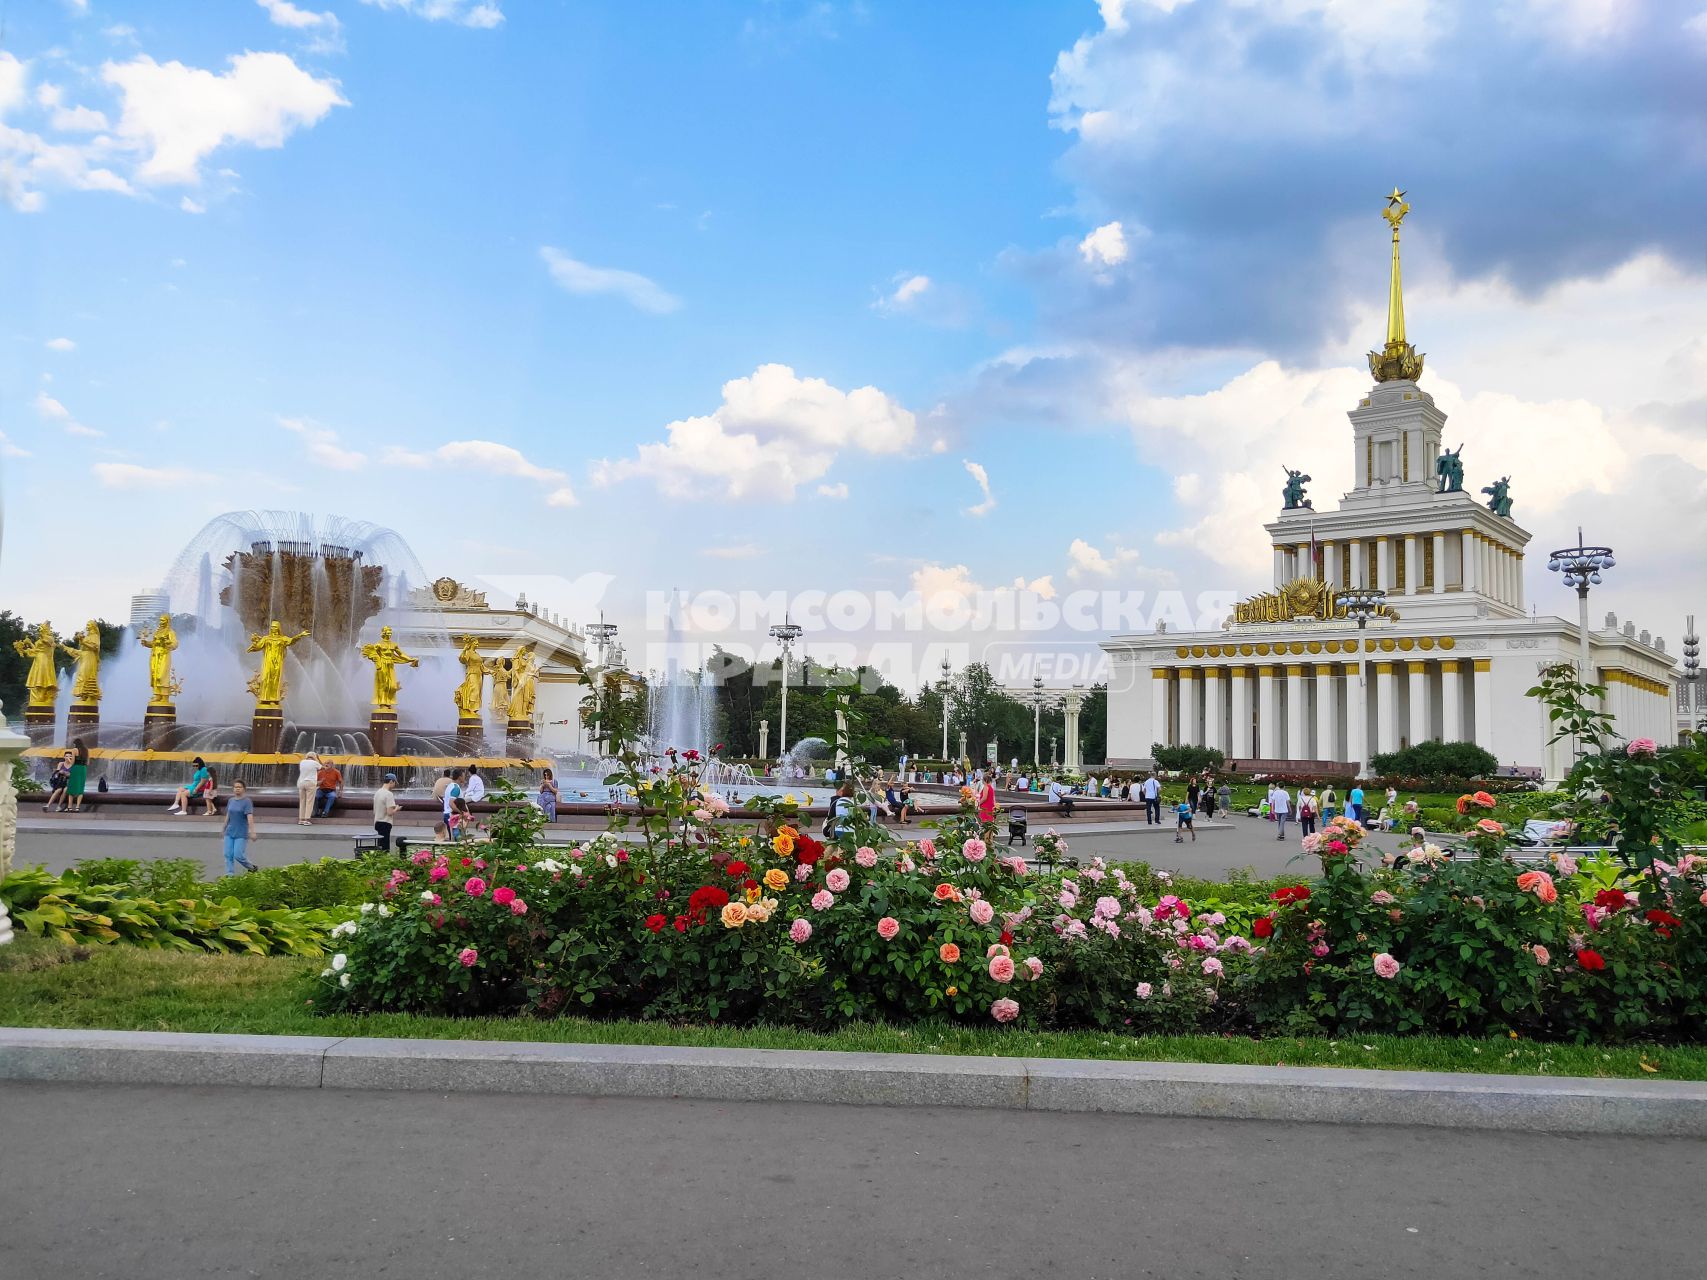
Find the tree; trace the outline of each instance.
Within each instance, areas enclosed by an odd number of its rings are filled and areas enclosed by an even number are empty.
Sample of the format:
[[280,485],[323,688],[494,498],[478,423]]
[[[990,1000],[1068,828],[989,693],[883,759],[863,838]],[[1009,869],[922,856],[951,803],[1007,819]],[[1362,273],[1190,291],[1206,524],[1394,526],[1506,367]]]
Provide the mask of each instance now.
[[8,610],[0,611],[0,702],[6,715],[14,719],[20,718],[27,700],[25,682],[30,661],[17,653],[13,642],[26,638],[29,629],[20,617]]
[[1107,684],[1098,684],[1086,693],[1081,706],[1079,721],[1080,758],[1088,764],[1105,762],[1107,753],[1108,693]]

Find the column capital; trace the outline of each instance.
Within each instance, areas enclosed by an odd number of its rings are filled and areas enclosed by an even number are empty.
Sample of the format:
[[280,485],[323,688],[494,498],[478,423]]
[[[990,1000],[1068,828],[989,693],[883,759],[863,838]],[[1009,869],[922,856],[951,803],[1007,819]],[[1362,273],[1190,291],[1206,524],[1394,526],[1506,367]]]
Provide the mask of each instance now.
[[1413,660],[1408,663],[1408,672],[1413,675],[1426,673],[1428,663],[1424,661]]
[[1294,677],[1303,675],[1304,668],[1304,664],[1285,664],[1285,672],[1288,677]]
[[1334,669],[1334,664],[1328,663],[1319,663],[1314,665],[1314,673],[1318,678],[1325,677],[1331,677],[1335,674]]
[[1152,674],[1154,679],[1165,680],[1169,678],[1173,669],[1170,667],[1156,667],[1152,669]]
[[1395,664],[1390,661],[1379,661],[1374,664],[1377,674],[1382,675],[1389,675],[1393,674]]
[[1476,673],[1491,672],[1491,660],[1484,658],[1473,659],[1473,668]]

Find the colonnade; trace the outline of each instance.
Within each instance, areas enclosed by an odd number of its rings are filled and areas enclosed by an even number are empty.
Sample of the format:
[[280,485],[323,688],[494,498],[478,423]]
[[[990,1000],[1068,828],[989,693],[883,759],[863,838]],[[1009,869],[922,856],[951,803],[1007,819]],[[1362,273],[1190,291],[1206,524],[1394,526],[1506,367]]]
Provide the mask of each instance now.
[[1246,662],[1243,645],[1195,646],[1184,662],[1152,668],[1151,742],[1215,747],[1234,759],[1345,761],[1365,764],[1370,756],[1426,740],[1493,742],[1490,660],[1435,656],[1425,651],[1361,652],[1356,641],[1328,642],[1346,657],[1335,658],[1323,643],[1262,645],[1274,660]]
[[[1479,593],[1517,608],[1523,608],[1522,552],[1471,527],[1457,530],[1318,541],[1321,579],[1337,587],[1370,586],[1395,594],[1437,594],[1460,591]],[[1310,542],[1274,546],[1274,576],[1276,588],[1295,578],[1318,576],[1310,561]]]

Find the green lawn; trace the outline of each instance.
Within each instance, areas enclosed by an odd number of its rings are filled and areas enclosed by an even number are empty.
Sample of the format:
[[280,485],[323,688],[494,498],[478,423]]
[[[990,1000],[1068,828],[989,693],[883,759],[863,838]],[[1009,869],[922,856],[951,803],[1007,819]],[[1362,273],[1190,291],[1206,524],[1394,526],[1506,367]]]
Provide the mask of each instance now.
[[772,1048],[1357,1067],[1404,1070],[1707,1080],[1707,1049],[1658,1047],[1600,1049],[1512,1040],[1379,1036],[1338,1040],[1196,1036],[1135,1038],[1112,1033],[1039,1033],[939,1024],[912,1025],[852,1024],[824,1034],[779,1027],[742,1028],[572,1019],[461,1019],[404,1015],[316,1016],[310,1005],[319,960],[173,954],[120,946],[78,950],[22,937],[0,951],[0,1025],[198,1032],[396,1037]]

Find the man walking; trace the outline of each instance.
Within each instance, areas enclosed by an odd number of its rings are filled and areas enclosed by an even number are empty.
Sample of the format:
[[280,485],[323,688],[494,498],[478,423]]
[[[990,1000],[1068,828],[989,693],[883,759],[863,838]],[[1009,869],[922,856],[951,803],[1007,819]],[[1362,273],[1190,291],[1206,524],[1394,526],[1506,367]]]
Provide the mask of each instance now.
[[239,864],[251,873],[259,869],[247,859],[246,852],[248,845],[255,837],[253,800],[246,795],[246,785],[242,780],[233,783],[233,794],[227,806],[223,835],[225,875],[234,875]]
[[1277,784],[1270,791],[1270,811],[1277,825],[1277,840],[1283,840],[1285,836],[1285,827],[1291,811],[1291,799],[1285,787]]
[[1361,824],[1364,816],[1364,793],[1361,785],[1354,783],[1348,795],[1348,815],[1353,820]]
[[1152,771],[1145,779],[1142,792],[1145,807],[1147,825],[1160,825],[1159,782]]
[[373,797],[373,824],[380,841],[379,852],[391,852],[391,835],[393,827],[393,817],[401,808],[394,791],[396,775],[388,772]]

